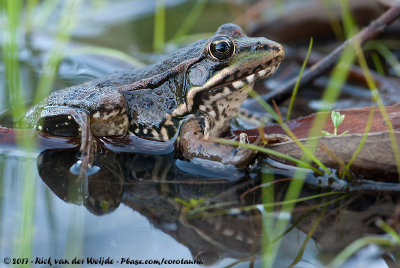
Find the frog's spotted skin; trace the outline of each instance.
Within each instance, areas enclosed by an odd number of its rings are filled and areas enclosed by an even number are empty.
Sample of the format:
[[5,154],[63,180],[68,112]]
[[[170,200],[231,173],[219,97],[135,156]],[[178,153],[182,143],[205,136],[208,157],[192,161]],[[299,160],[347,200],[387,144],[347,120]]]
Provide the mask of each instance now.
[[[209,137],[218,137],[228,130],[230,120],[247,96],[247,86],[253,84],[255,80],[266,77],[274,73],[284,57],[284,48],[279,44],[264,38],[250,38],[235,24],[225,24],[218,29],[215,35],[206,40],[201,40],[177,51],[161,62],[138,70],[121,72],[77,86],[54,92],[40,104],[31,109],[27,115],[27,120],[39,130],[57,135],[70,136],[81,135],[82,144],[86,144],[89,136],[135,135],[139,137],[162,141],[167,141],[178,135],[177,146],[185,158],[198,157],[236,164],[240,159],[251,157],[243,149],[237,150],[229,146],[217,145],[209,141]],[[73,109],[79,110],[78,114]]]
[[[200,113],[207,115],[212,119],[206,129],[206,137],[212,136],[216,137],[228,129],[229,123],[235,112],[247,96],[245,87],[252,84],[255,80],[267,77],[275,72],[284,56],[284,49],[278,44],[264,38],[248,38],[237,25],[229,24],[220,27],[216,34],[229,36],[235,44],[235,54],[228,58],[221,61],[210,58],[208,47],[215,37],[205,41],[200,41],[185,50],[190,54],[198,50],[197,58],[194,54],[190,59],[176,65],[173,71],[168,72],[169,79],[158,84],[156,89],[147,88],[136,90],[141,86],[135,84],[124,88],[124,94],[130,105],[131,114],[130,119],[130,132],[136,135],[162,141],[167,141],[175,135],[183,116],[187,114]],[[187,72],[176,72],[175,69],[187,69]],[[183,87],[174,87],[177,83]],[[163,63],[168,64],[169,58]],[[128,101],[133,98],[137,101]]]

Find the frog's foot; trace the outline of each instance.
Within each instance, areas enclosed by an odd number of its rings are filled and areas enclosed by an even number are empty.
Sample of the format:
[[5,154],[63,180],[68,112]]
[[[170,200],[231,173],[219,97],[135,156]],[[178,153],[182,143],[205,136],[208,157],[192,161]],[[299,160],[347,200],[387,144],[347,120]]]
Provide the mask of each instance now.
[[36,126],[37,130],[51,134],[61,136],[67,136],[72,137],[81,136],[81,142],[80,148],[81,158],[81,162],[80,177],[83,178],[86,176],[86,171],[91,168],[95,159],[95,155],[97,151],[97,141],[90,128],[90,115],[85,110],[68,107],[48,107],[42,111],[40,119]]
[[[231,164],[237,166],[245,166],[251,161],[257,152],[253,150],[247,149],[239,146],[239,147],[217,143],[212,141],[211,138],[206,138],[199,120],[192,118],[187,121],[182,125],[179,140],[177,141],[177,145],[180,152],[185,159],[199,158],[222,162],[225,164]],[[240,137],[240,142],[247,143],[247,135],[243,133]],[[255,144],[259,143],[260,139],[258,139]]]
[[95,159],[95,155],[97,151],[97,143],[96,139],[91,130],[90,125],[90,118],[88,114],[84,113],[85,114],[79,114],[79,117],[75,119],[80,126],[81,142],[80,150],[81,156],[81,164],[80,177],[83,178],[86,176],[86,171],[92,167]]

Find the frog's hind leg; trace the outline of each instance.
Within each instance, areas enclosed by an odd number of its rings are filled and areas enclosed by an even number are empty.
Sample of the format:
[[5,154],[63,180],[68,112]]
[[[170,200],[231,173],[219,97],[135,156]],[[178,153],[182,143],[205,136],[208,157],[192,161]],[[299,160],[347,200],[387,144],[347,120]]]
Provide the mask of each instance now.
[[90,128],[90,115],[84,110],[76,108],[64,107],[48,107],[42,111],[40,118],[36,127],[37,130],[51,134],[61,136],[67,136],[71,137],[80,136],[81,140],[80,150],[81,156],[81,167],[80,174],[81,178],[85,177],[87,169],[91,167],[94,161],[97,150],[97,141]]

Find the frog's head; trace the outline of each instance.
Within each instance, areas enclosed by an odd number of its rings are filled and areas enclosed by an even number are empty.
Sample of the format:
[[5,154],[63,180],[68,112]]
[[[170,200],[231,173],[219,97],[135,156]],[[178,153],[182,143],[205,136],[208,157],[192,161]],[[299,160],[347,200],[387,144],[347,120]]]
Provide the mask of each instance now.
[[[247,96],[244,86],[252,85],[255,80],[267,77],[274,73],[285,56],[284,48],[278,43],[274,42],[262,37],[254,38],[247,37],[240,27],[234,24],[225,24],[220,26],[215,35],[208,39],[205,44],[201,56],[198,61],[188,68],[186,74],[186,107],[180,106],[174,114],[182,114],[198,108],[202,110],[211,107],[201,107],[201,102],[199,105],[199,99],[206,100],[208,104],[215,103],[221,99],[226,98],[239,90],[241,95]],[[239,107],[244,98],[239,98],[239,104],[234,106]]]

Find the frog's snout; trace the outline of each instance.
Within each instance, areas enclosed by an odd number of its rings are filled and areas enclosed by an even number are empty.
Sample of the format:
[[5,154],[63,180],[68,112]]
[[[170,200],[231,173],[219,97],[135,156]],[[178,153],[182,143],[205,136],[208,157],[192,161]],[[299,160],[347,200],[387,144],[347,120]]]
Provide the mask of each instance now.
[[285,57],[285,50],[283,46],[281,44],[267,39],[267,43],[266,48],[267,46],[266,50],[273,53],[275,58],[280,61],[282,61]]
[[277,43],[276,44],[273,49],[278,55],[276,55],[280,57],[280,60],[283,60],[285,57],[285,50],[283,46],[281,44]]

